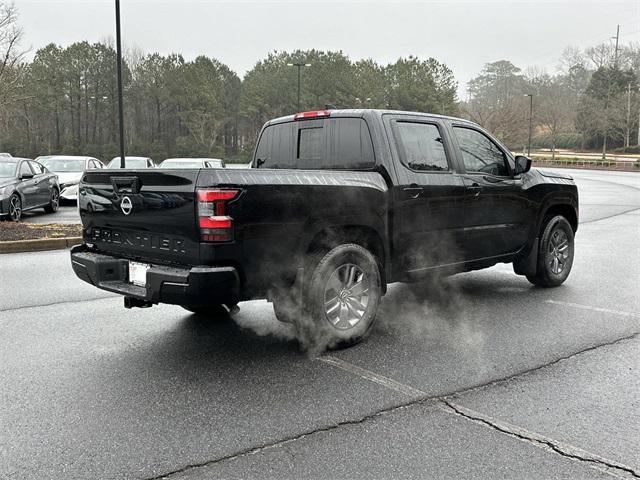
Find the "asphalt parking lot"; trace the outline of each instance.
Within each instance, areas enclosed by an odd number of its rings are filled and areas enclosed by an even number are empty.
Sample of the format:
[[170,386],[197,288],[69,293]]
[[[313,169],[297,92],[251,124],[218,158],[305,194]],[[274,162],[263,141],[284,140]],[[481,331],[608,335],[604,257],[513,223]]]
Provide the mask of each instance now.
[[65,251],[3,255],[0,260],[0,478],[137,478],[141,479],[268,478],[638,478],[640,468],[640,174],[572,170],[580,189],[581,207],[573,272],[564,286],[551,290],[535,289],[506,264],[449,278],[439,291],[417,291],[403,284],[392,285],[382,303],[378,323],[369,340],[353,348],[312,358],[301,352],[287,327],[277,323],[268,302],[245,302],[233,323],[211,324],[173,305],[124,311],[122,299],[75,280]]
[[44,212],[44,209],[38,209],[24,212],[21,222],[22,221],[26,223],[43,224],[55,223],[68,224],[80,224],[80,219],[78,214],[77,205],[63,204],[59,208],[57,212],[51,214]]

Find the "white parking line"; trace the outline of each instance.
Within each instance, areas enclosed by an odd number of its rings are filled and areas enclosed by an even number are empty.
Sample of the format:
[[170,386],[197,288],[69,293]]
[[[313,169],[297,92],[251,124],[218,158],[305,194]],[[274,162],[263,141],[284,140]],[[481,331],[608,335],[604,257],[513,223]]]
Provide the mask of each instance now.
[[575,303],[551,300],[546,300],[545,303],[553,304],[558,305],[570,307],[579,309],[612,314],[628,317],[639,317],[640,319],[640,314],[636,313],[610,309],[598,307],[594,307]]
[[398,393],[411,397],[423,397],[427,396],[426,393],[419,390],[386,377],[332,356],[322,356],[317,358],[318,360],[336,367],[383,386]]

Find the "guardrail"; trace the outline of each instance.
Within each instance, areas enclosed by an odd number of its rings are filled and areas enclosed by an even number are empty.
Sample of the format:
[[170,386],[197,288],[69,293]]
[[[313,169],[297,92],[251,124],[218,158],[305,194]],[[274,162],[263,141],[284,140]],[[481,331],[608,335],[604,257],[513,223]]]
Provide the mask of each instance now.
[[616,170],[640,172],[640,160],[634,162],[626,161],[620,161],[612,159],[598,159],[566,158],[558,158],[554,159],[548,158],[539,158],[533,157],[532,159],[534,166],[543,167],[583,168]]

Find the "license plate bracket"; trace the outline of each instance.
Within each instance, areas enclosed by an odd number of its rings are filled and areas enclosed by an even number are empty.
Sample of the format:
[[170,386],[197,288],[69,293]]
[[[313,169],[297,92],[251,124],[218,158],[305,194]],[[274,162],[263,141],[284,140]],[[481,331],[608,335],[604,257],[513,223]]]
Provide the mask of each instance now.
[[129,282],[137,286],[146,287],[147,279],[147,272],[151,265],[135,262],[130,261],[128,266],[129,274]]

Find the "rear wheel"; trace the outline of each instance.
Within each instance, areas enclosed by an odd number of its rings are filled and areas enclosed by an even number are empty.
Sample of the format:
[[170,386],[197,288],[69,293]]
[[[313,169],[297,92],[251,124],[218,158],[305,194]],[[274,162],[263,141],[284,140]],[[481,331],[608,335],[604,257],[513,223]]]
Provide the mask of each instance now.
[[15,193],[10,197],[9,204],[9,217],[12,221],[16,222],[20,221],[22,214],[22,203],[20,197]]
[[356,244],[345,244],[336,247],[325,253],[320,252],[311,258],[321,258],[314,264],[310,265],[311,273],[305,289],[303,314],[296,324],[303,340],[313,349],[331,349],[348,347],[361,341],[370,331],[375,321],[378,307],[382,294],[380,271],[375,257],[366,249]]
[[54,213],[58,210],[59,206],[59,201],[60,199],[58,190],[55,188],[53,188],[50,197],[50,201],[48,205],[44,207],[44,209],[46,213]]
[[548,217],[542,232],[538,251],[537,268],[536,275],[528,275],[527,278],[532,284],[542,287],[553,287],[561,285],[566,279],[571,271],[574,254],[574,233],[571,226],[565,217],[559,215],[552,217]]

